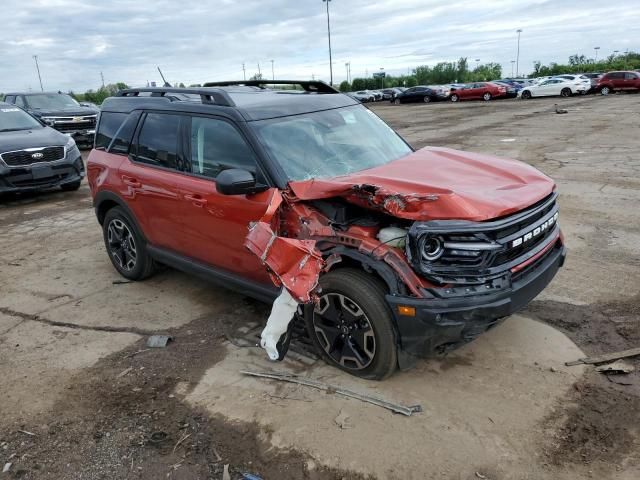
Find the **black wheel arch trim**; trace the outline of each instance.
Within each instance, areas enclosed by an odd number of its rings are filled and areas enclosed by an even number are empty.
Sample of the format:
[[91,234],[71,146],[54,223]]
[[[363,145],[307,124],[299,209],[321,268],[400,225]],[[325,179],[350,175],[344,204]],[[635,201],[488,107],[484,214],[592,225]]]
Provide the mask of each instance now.
[[113,192],[109,191],[101,191],[94,197],[94,208],[98,221],[102,226],[106,212],[102,212],[102,207],[106,202],[115,203],[119,207],[123,209],[131,221],[132,221],[137,232],[142,238],[145,243],[149,243],[144,232],[133,213],[124,200],[120,196]]

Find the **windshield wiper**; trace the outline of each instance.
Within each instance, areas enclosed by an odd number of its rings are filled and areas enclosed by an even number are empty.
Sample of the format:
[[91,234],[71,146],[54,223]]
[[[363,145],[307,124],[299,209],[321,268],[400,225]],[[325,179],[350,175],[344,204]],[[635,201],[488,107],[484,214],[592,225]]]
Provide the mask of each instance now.
[[0,129],[0,132],[10,132],[15,131],[28,130],[32,128],[10,128],[8,129]]

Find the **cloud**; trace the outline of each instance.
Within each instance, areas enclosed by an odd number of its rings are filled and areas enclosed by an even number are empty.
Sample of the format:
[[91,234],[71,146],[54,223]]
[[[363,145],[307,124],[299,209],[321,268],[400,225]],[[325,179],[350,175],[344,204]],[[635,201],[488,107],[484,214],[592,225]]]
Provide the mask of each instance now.
[[[136,0],[3,0],[3,12],[16,12],[0,31],[0,72],[0,91],[37,88],[38,82],[32,55],[38,55],[45,89],[82,91],[100,86],[102,72],[107,82],[123,81],[131,85],[144,85],[148,81],[160,81],[156,66],[160,66],[170,82],[199,83],[210,80],[242,79],[244,63],[247,77],[260,70],[269,78],[272,58],[277,77],[329,79],[326,4],[318,0],[209,0]],[[404,73],[416,65],[455,60],[462,56],[487,62],[499,62],[508,73],[516,56],[516,29],[522,28],[520,56],[521,71],[530,71],[534,60],[563,62],[573,53],[594,54],[593,47],[600,46],[600,55],[639,47],[633,40],[640,37],[640,13],[634,0],[622,0],[614,4],[592,0],[571,1],[567,0],[497,0],[444,2],[440,0],[377,0],[333,0],[330,4],[335,81],[345,78],[345,62],[351,62],[352,75],[357,76],[383,68],[392,73]]]

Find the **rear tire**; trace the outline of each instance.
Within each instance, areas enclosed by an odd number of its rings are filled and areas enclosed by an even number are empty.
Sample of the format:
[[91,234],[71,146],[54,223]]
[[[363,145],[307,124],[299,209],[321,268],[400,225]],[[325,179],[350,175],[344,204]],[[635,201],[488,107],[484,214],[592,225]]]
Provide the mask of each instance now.
[[125,278],[137,281],[146,279],[155,272],[156,264],[147,251],[145,242],[137,228],[135,223],[121,207],[115,207],[107,211],[103,223],[103,236],[108,255],[115,269]]
[[61,190],[66,191],[76,191],[80,188],[81,184],[81,180],[75,182],[62,185],[61,186]]
[[561,90],[561,96],[564,97],[568,97],[572,96],[572,92],[570,88],[565,88]]
[[456,94],[451,94],[450,99],[451,101],[455,103],[459,101],[459,96]]
[[492,97],[491,93],[488,92],[483,95],[483,100],[485,101],[489,101],[493,98]]
[[319,305],[306,307],[304,316],[309,335],[325,361],[357,377],[374,380],[381,380],[393,374],[397,367],[397,345],[391,312],[385,300],[386,291],[381,281],[361,270],[344,268],[332,271],[322,276],[319,283],[322,289]]

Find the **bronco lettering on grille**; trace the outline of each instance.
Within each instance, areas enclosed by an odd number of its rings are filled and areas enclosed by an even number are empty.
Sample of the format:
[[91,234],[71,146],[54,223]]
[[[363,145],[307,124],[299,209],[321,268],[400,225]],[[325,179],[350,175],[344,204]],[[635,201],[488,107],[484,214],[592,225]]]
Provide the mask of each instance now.
[[520,237],[513,240],[510,244],[510,248],[514,248],[523,244],[531,240],[552,227],[557,221],[559,214],[557,211],[553,216],[542,224],[531,231]]

